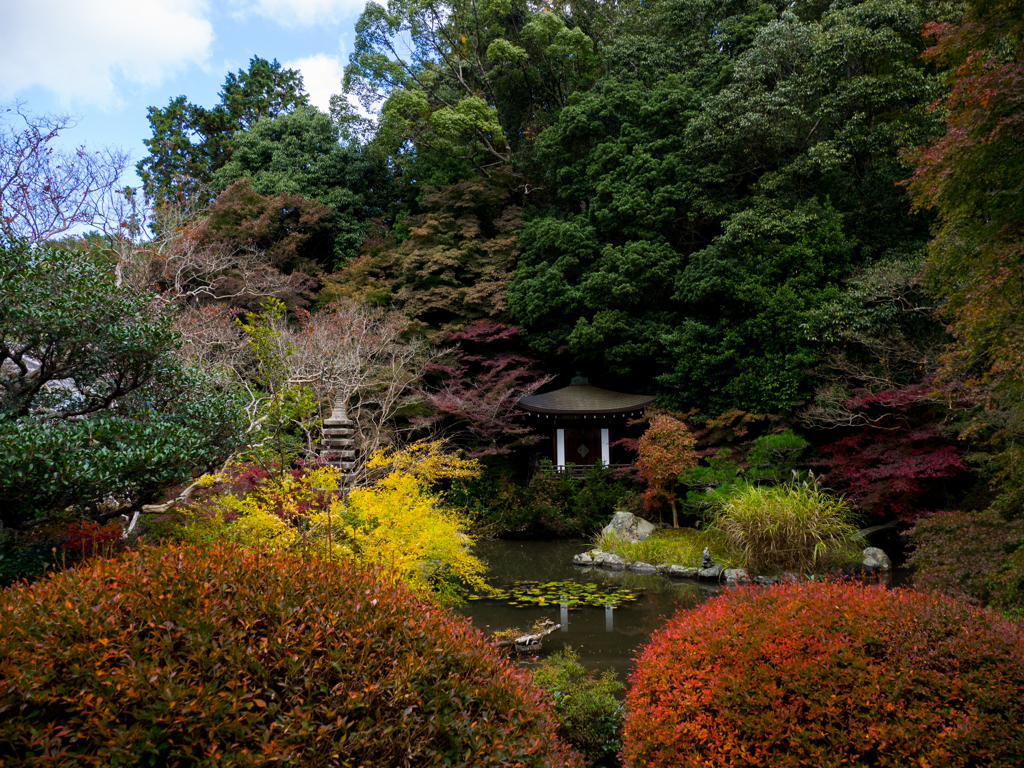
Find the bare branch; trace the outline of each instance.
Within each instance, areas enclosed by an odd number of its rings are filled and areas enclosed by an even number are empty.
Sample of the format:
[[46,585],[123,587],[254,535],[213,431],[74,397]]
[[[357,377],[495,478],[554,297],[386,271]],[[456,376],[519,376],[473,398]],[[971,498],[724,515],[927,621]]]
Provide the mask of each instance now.
[[61,132],[74,126],[74,120],[67,115],[35,117],[17,103],[0,114],[0,229],[9,235],[22,238],[34,245],[70,232],[78,227],[103,228],[116,217],[117,210],[110,210],[114,193],[130,161],[129,153],[113,147],[90,151],[83,145],[71,151],[57,148],[56,141]]

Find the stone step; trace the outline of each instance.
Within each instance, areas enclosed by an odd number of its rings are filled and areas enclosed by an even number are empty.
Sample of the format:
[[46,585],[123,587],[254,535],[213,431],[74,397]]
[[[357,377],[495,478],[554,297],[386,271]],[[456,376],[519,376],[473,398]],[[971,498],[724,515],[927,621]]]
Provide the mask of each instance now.
[[356,478],[356,474],[352,473],[347,473],[343,472],[339,476],[340,482],[344,485],[354,482]]
[[339,438],[333,438],[331,439],[326,439],[322,440],[321,445],[328,448],[351,448],[354,444],[354,440],[350,438],[345,439]]
[[324,420],[323,425],[324,427],[347,428],[353,428],[354,422],[350,419],[340,419],[332,417]]

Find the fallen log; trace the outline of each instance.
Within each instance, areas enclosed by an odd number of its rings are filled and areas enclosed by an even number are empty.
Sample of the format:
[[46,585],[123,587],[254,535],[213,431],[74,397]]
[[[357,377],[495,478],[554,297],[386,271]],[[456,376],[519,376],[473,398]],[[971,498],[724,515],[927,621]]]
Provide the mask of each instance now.
[[497,647],[511,647],[515,653],[537,653],[541,650],[544,638],[559,629],[562,625],[546,620],[537,624],[532,628],[538,631],[513,637],[505,637],[497,640]]

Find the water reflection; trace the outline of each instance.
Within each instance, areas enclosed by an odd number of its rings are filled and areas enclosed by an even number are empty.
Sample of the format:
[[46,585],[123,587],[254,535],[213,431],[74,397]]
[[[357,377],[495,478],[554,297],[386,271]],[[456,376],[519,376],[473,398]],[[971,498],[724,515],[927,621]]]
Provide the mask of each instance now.
[[489,580],[496,586],[506,586],[516,581],[531,580],[543,582],[570,581],[615,585],[643,591],[642,597],[634,602],[604,609],[589,607],[571,609],[563,604],[513,608],[502,602],[483,600],[468,603],[460,609],[473,620],[474,625],[488,633],[514,626],[526,630],[536,621],[548,619],[562,624],[561,631],[547,637],[544,644],[545,654],[569,646],[578,650],[582,664],[591,669],[614,669],[623,677],[631,671],[634,653],[666,619],[680,609],[691,609],[719,591],[719,587],[688,581],[671,581],[660,574],[646,575],[575,567],[571,563],[572,555],[590,548],[587,541],[558,540],[554,541],[488,541],[477,544],[476,553],[489,564]]

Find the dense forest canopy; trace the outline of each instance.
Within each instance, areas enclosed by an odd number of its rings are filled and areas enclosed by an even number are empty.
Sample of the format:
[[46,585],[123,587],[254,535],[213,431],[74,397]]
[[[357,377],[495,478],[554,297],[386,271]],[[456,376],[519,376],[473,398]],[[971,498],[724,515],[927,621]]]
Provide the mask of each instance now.
[[[346,83],[367,105],[382,104],[375,145],[391,153],[405,187],[389,243],[376,247],[360,270],[386,282],[432,324],[474,317],[452,297],[448,319],[442,313],[442,297],[420,311],[424,297],[461,283],[503,280],[489,313],[519,325],[532,349],[563,365],[580,365],[662,393],[674,405],[716,412],[735,407],[758,411],[785,409],[812,394],[817,346],[806,330],[809,312],[840,295],[846,277],[883,262],[921,262],[931,217],[912,214],[909,197],[896,183],[908,174],[897,153],[942,133],[941,118],[926,108],[943,90],[939,70],[921,59],[923,23],[954,20],[958,8],[921,3],[876,2],[819,4],[662,2],[653,4],[572,5],[562,14],[521,4],[390,4],[387,10],[371,5],[360,20],[358,47],[346,72]],[[506,249],[492,247],[502,230],[502,215],[523,219],[512,264]],[[458,232],[446,216],[454,204],[477,223]],[[403,34],[413,42],[413,56],[399,57]],[[430,253],[428,241],[456,244]],[[489,262],[486,275],[475,274],[481,257]]]
[[[483,455],[504,455],[518,440],[507,410],[514,394],[579,369],[608,387],[659,394],[661,405],[713,425],[768,413],[774,431],[790,425],[811,434],[830,484],[878,512],[907,514],[923,493],[935,509],[976,481],[1020,478],[1020,419],[1021,25],[1020,2],[673,0],[570,3],[556,8],[509,0],[397,0],[366,5],[343,85],[363,111],[336,95],[327,114],[310,105],[299,73],[260,57],[226,79],[215,108],[195,106],[184,95],[150,111],[149,155],[137,164],[154,214],[144,229],[136,197],[128,223],[75,246],[112,265],[118,281],[159,295],[182,341],[176,358],[211,371],[221,387],[248,386],[251,417],[260,424],[261,387],[301,400],[313,360],[331,358],[302,345],[320,328],[381,328],[403,343],[402,367],[364,369],[353,405],[373,402],[373,445],[388,442],[382,424],[396,414],[404,428],[455,426],[456,441]],[[33,228],[15,216],[11,183],[0,190],[9,244]],[[256,328],[281,373],[274,385],[251,378],[271,362],[252,358]],[[444,344],[462,346],[442,360]]]

